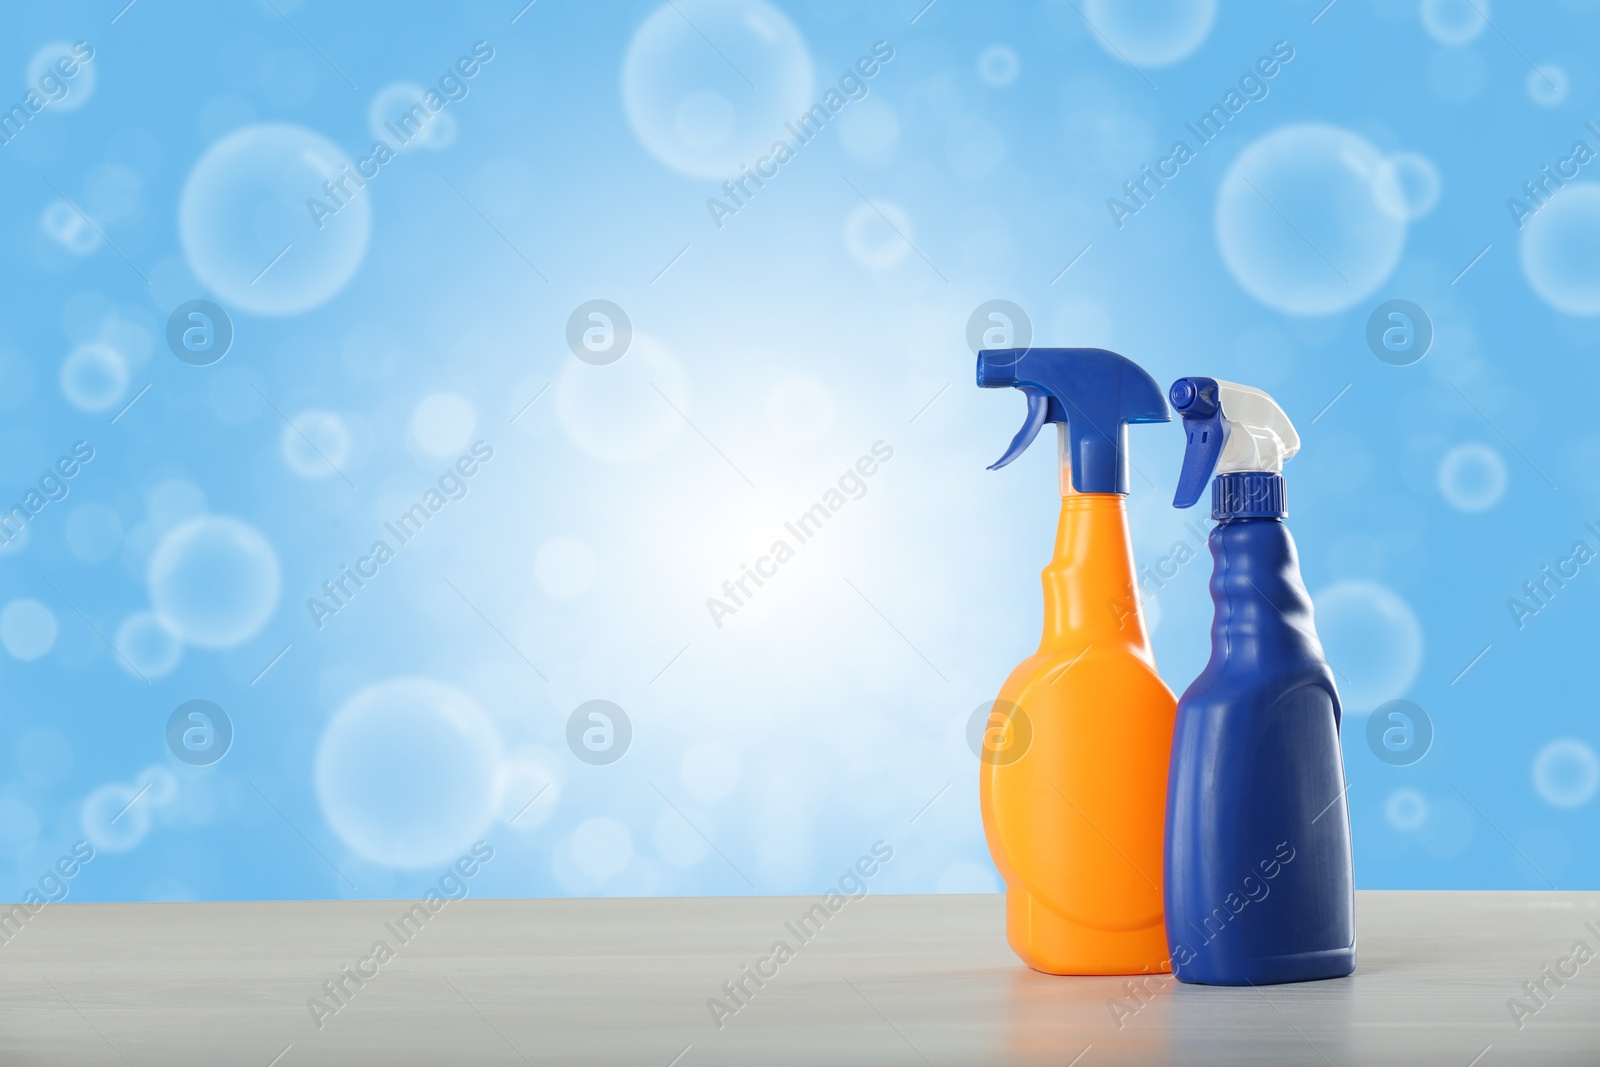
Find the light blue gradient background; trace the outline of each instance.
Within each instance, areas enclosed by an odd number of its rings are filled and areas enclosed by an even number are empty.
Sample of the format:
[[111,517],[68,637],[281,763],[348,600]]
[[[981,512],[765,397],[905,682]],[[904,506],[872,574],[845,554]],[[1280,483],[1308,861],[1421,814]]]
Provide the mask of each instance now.
[[[1312,594],[1352,579],[1392,589],[1421,624],[1420,662],[1402,696],[1427,709],[1438,734],[1426,759],[1394,769],[1368,751],[1359,715],[1344,730],[1358,885],[1365,888],[1596,888],[1597,802],[1557,809],[1535,788],[1534,757],[1556,738],[1600,744],[1592,676],[1600,575],[1589,567],[1519,633],[1505,603],[1600,518],[1600,437],[1581,402],[1600,335],[1596,320],[1560,314],[1529,288],[1505,200],[1600,116],[1600,74],[1580,43],[1600,34],[1593,5],[1494,5],[1494,28],[1453,49],[1426,34],[1412,2],[1311,3],[1227,3],[1198,51],[1141,75],[1104,49],[1071,3],[1008,5],[877,3],[785,0],[823,88],[880,39],[895,47],[868,100],[892,108],[899,132],[886,156],[862,159],[842,139],[856,102],[719,231],[704,207],[718,183],[677,174],[644,150],[625,119],[619,85],[630,36],[656,5],[536,3],[419,4],[373,16],[342,4],[247,3],[204,7],[113,3],[35,4],[10,16],[0,61],[18,88],[29,57],[50,40],[91,40],[96,87],[82,109],[42,113],[0,155],[6,285],[0,492],[9,503],[78,438],[97,456],[33,522],[23,551],[0,557],[0,600],[38,599],[61,628],[51,652],[31,663],[0,654],[0,886],[16,899],[83,830],[84,798],[162,765],[179,785],[132,848],[102,852],[73,882],[71,900],[419,897],[444,865],[401,870],[359,857],[331,826],[313,783],[316,746],[333,713],[364,685],[424,676],[466,692],[492,721],[502,749],[539,762],[558,784],[523,821],[511,796],[482,834],[497,850],[471,892],[509,896],[815,892],[881,838],[896,848],[874,891],[998,889],[983,840],[966,719],[1038,641],[1040,587],[1056,518],[1054,450],[1043,443],[1002,473],[985,472],[1022,420],[1021,397],[974,389],[965,321],[983,300],[1007,298],[1029,310],[1039,343],[1106,345],[1139,361],[1160,381],[1201,373],[1268,388],[1299,424],[1305,451],[1288,466],[1291,520]],[[170,309],[207,292],[185,267],[176,221],[183,181],[214,138],[247,121],[296,123],[364,156],[371,97],[393,81],[429,82],[480,38],[497,51],[450,113],[459,129],[451,148],[403,154],[367,187],[372,239],[354,279],[321,307],[285,318],[236,313],[234,350],[213,368],[182,365],[161,339]],[[1222,262],[1212,220],[1222,176],[1247,145],[1300,121],[1347,127],[1384,152],[1420,152],[1442,178],[1438,207],[1409,226],[1401,262],[1370,298],[1332,316],[1289,316],[1250,297]],[[186,648],[178,669],[146,685],[121,667],[101,636],[150,603],[145,570],[160,528],[151,493],[174,480],[199,487],[209,511],[250,522],[276,549],[284,586],[268,625],[235,649]],[[594,297],[615,301],[682,366],[670,446],[636,463],[603,463],[575,444],[557,416],[561,385],[511,417],[563,375],[626,372],[576,364],[563,339],[569,313]],[[444,391],[467,398],[496,459],[320,633],[304,602],[447,468],[408,435],[416,404]],[[1119,233],[1104,203],[1280,39],[1297,54],[1254,104]],[[704,605],[879,439],[895,454],[823,532],[719,630]],[[1188,517],[1170,509],[1182,433],[1166,425],[1134,429],[1133,538],[1141,564],[1165,555]],[[110,313],[120,320],[138,402],[118,421],[68,405],[57,382],[62,359]],[[1152,607],[1158,667],[1179,693],[1205,664],[1210,610],[1206,557],[1185,566]],[[333,410],[355,431],[348,478],[298,478],[282,459],[283,421],[260,394],[287,413]],[[94,217],[110,162],[134,177],[135,202],[102,227],[117,248],[70,255],[40,228],[57,187]],[[197,697],[223,705],[238,731],[232,752],[207,771],[171,759],[162,732],[174,706]],[[1442,451],[1476,441],[1500,454],[1509,485],[1488,511],[1463,514],[1437,488]],[[1421,364],[1392,368],[1365,347],[1367,313],[1390,297],[1425,306],[1438,336]],[[581,764],[565,747],[567,715],[596,697],[618,702],[633,720],[633,749],[611,767]],[[917,251],[875,270],[849,254],[844,229],[865,195],[903,210]],[[554,599],[535,577],[536,553],[555,537],[582,541],[596,560],[593,582],[573,599]],[[103,563],[80,560],[65,538],[73,511],[94,501],[116,510],[124,536]],[[683,757],[708,742],[737,754],[737,784],[713,800]],[[1534,104],[1521,55],[1564,67],[1572,89],[1557,107]],[[1015,50],[1020,73],[1003,88],[979,79],[978,55],[991,44]],[[1385,805],[1407,787],[1427,801],[1420,827],[1397,829]],[[664,414],[636,380],[615,433]],[[779,385],[797,377],[824,385],[829,402],[815,403]]]

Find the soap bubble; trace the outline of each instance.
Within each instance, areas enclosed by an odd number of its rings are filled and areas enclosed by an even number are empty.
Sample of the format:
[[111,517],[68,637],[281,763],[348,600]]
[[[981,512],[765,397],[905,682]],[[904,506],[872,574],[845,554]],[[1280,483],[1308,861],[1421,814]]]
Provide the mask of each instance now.
[[1525,276],[1538,297],[1568,315],[1600,315],[1600,183],[1586,181],[1568,185],[1527,220],[1521,240],[1521,262]]
[[1090,36],[1109,54],[1138,66],[1165,66],[1179,61],[1197,49],[1209,34],[1217,11],[1217,0],[1085,0],[1084,16],[1093,28]]
[[1566,738],[1553,741],[1543,747],[1536,756],[1532,768],[1533,781],[1538,794],[1549,804],[1558,808],[1576,808],[1588,802],[1600,787],[1600,761],[1591,747],[1579,739]]
[[52,611],[39,601],[29,598],[12,600],[0,613],[0,641],[14,658],[24,661],[33,661],[47,654],[54,646],[58,633],[58,623]]
[[1020,69],[1020,61],[1016,52],[1008,46],[996,44],[986,48],[978,55],[977,70],[979,79],[987,85],[997,88],[1007,87],[1016,80]]
[[[429,90],[412,83],[395,83],[384,88],[374,96],[368,111],[369,128],[374,137],[398,151],[405,151],[420,147],[437,151],[448,147],[454,142],[457,132],[457,121],[447,108],[432,113],[423,100]],[[388,124],[393,124],[399,132],[390,129]]]
[[[261,315],[292,315],[327,302],[347,284],[364,258],[372,223],[367,190],[356,189],[346,176],[358,171],[329,140],[303,127],[277,123],[252,125],[233,132],[210,147],[187,176],[179,204],[179,232],[187,261],[196,276],[224,302]],[[341,207],[322,186],[343,179],[350,194],[340,193]],[[307,202],[311,197],[337,213],[314,219]]]
[[1554,64],[1547,63],[1540,65],[1529,73],[1526,83],[1527,93],[1533,102],[1544,107],[1555,107],[1564,101],[1570,88],[1570,80],[1564,68]]
[[150,809],[137,794],[138,788],[121,783],[108,783],[95,790],[84,800],[80,815],[80,823],[85,836],[97,850],[116,853],[126,852],[137,846],[147,834],[150,826]]
[[163,536],[149,564],[148,583],[154,610],[164,624],[184,641],[203,648],[219,649],[237,646],[261,631],[276,610],[281,588],[280,564],[272,545],[252,526],[235,518],[209,515],[184,521]]
[[626,356],[618,362],[598,367],[575,359],[568,362],[556,386],[557,417],[565,433],[581,450],[603,461],[622,464],[641,461],[663,451],[675,441],[683,428],[688,392],[685,376],[675,356],[663,343],[650,336],[636,333]]
[[117,663],[137,676],[152,681],[168,674],[181,662],[183,647],[177,636],[152,612],[138,612],[125,618],[115,633],[114,644],[119,654]]
[[688,822],[677,812],[666,809],[658,817],[652,839],[656,851],[667,863],[680,868],[689,868],[701,862],[710,852],[708,844]]
[[592,879],[603,881],[623,871],[632,859],[634,848],[630,832],[621,822],[606,816],[597,816],[587,820],[576,827],[570,840],[571,856],[578,869]]
[[1441,191],[1441,180],[1437,169],[1429,159],[1417,153],[1403,152],[1382,160],[1375,177],[1375,193],[1378,205],[1397,220],[1411,221],[1430,213],[1438,203]]
[[349,459],[351,447],[351,435],[343,420],[335,413],[314,409],[301,412],[292,419],[292,425],[285,425],[280,436],[280,448],[285,464],[298,476],[308,479],[319,479],[337,475]]
[[874,270],[885,270],[903,261],[913,251],[910,243],[914,238],[910,219],[902,208],[892,202],[880,200],[870,204],[864,203],[856,207],[847,218],[844,228],[844,241],[849,254],[859,263]]
[[736,789],[742,776],[742,765],[737,751],[722,742],[708,741],[694,743],[685,752],[681,760],[679,774],[684,787],[695,800],[704,804],[712,804],[725,798]]
[[1235,161],[1223,179],[1216,210],[1217,239],[1224,260],[1240,285],[1255,298],[1278,310],[1297,315],[1323,315],[1343,310],[1363,301],[1387,279],[1402,255],[1407,225],[1382,208],[1376,190],[1383,159],[1371,144],[1347,130],[1320,123],[1285,126],[1253,142]]
[[[65,96],[47,103],[48,108],[63,111],[71,111],[83,106],[93,94],[98,76],[93,61],[84,62],[79,54],[75,53],[73,43],[57,40],[43,46],[36,51],[28,63],[26,76],[28,87],[46,99],[53,93],[40,85],[42,80],[49,74],[66,89]],[[69,78],[62,76],[58,63],[65,58],[69,67],[76,66],[76,72]],[[58,95],[62,90],[57,87],[53,92]]]
[[1491,447],[1476,443],[1468,443],[1453,447],[1441,460],[1438,472],[1438,483],[1440,491],[1450,505],[1463,512],[1482,512],[1492,507],[1502,498],[1508,483],[1508,472],[1503,459]]
[[1421,15],[1423,26],[1429,34],[1442,43],[1453,46],[1466,44],[1481,34],[1488,24],[1487,18],[1490,12],[1490,0],[1422,0]]
[[500,745],[491,722],[469,695],[428,678],[391,679],[362,689],[343,704],[327,725],[315,756],[315,787],[327,824],[350,849],[368,861],[388,868],[419,869],[449,862],[485,832],[497,813]]
[[130,374],[126,361],[120,352],[108,345],[97,342],[78,346],[64,359],[60,372],[60,386],[68,402],[79,409],[90,412],[103,412],[115,406],[127,390]]
[[66,525],[66,540],[74,556],[85,563],[99,563],[109,558],[117,552],[122,540],[122,526],[117,511],[102,503],[88,502],[74,509],[69,516]]
[[1343,710],[1348,714],[1365,714],[1388,700],[1401,698],[1416,679],[1421,665],[1423,645],[1422,629],[1409,605],[1387,587],[1367,580],[1348,580],[1333,584],[1314,597],[1315,626],[1332,667]]
[[94,251],[101,243],[100,235],[81,213],[66,201],[58,200],[47,204],[41,216],[40,224],[43,231],[73,255],[85,256]]
[[784,123],[799,120],[814,103],[812,62],[799,32],[786,16],[763,0],[678,0],[658,7],[635,32],[623,64],[621,93],[629,124],[645,148],[667,166],[694,177],[720,179],[738,176],[742,164],[754,165],[778,139],[793,140]]
[[451,392],[442,392],[425,397],[414,410],[410,424],[412,439],[428,454],[438,457],[453,456],[465,449],[476,426],[476,415],[471,403],[459,395]]
[[1385,818],[1393,828],[1403,831],[1410,831],[1418,829],[1427,821],[1429,813],[1429,804],[1421,791],[1407,787],[1394,790],[1386,799],[1384,807]]
[[535,558],[535,577],[541,589],[552,598],[558,600],[571,600],[583,595],[592,585],[598,569],[594,554],[585,543],[569,537],[555,537],[541,546]]

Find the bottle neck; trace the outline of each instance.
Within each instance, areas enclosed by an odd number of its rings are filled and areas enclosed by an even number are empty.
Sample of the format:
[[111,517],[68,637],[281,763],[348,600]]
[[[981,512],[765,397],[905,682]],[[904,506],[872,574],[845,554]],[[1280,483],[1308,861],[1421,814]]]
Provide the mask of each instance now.
[[1212,630],[1212,661],[1217,664],[1242,654],[1252,658],[1268,653],[1267,658],[1281,663],[1323,657],[1314,624],[1312,603],[1301,578],[1295,543],[1286,525],[1277,518],[1236,518],[1218,523],[1209,537],[1214,566],[1210,589],[1215,606]]
[[1076,654],[1087,647],[1126,647],[1150,661],[1149,640],[1136,588],[1124,495],[1115,493],[1082,494],[1071,491],[1069,484],[1062,500],[1054,557],[1043,572],[1044,620],[1041,650]]

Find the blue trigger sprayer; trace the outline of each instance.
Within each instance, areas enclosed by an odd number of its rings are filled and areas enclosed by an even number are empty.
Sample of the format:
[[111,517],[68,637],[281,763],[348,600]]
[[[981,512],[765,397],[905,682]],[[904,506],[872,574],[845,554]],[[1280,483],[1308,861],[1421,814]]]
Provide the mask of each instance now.
[[1212,477],[1213,619],[1210,662],[1178,702],[1168,783],[1164,867],[1165,924],[1175,975],[1184,982],[1227,985],[1283,983],[1346,976],[1355,966],[1354,891],[1350,834],[1339,734],[1342,707],[1314,627],[1312,605],[1301,578],[1295,544],[1287,528],[1282,464],[1299,450],[1299,438],[1284,411],[1263,391],[1210,378],[1190,377],[1174,382],[1168,397],[1183,420],[1188,442],[1174,506],[1192,507]]

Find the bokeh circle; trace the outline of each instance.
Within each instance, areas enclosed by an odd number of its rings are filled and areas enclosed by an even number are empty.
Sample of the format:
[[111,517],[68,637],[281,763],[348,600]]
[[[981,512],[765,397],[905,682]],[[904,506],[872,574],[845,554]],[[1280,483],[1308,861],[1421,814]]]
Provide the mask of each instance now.
[[352,444],[351,434],[343,419],[334,412],[316,409],[299,412],[282,430],[280,436],[280,451],[285,463],[293,473],[302,478],[313,480],[338,476],[349,460]]
[[0,612],[0,641],[11,656],[25,662],[36,660],[49,653],[54,646],[59,633],[59,626],[55,614],[40,601],[29,597],[10,601]]
[[898,204],[881,200],[857,205],[846,219],[844,230],[844,243],[851,257],[862,265],[874,270],[886,270],[905,260],[913,251],[914,231],[910,217]]
[[1379,206],[1393,217],[1402,221],[1411,221],[1428,214],[1437,206],[1442,190],[1442,181],[1437,168],[1427,157],[1415,152],[1401,152],[1382,160],[1375,175],[1375,195]]
[[1505,461],[1494,449],[1479,443],[1466,443],[1451,448],[1443,457],[1439,465],[1438,482],[1440,492],[1451,506],[1463,512],[1474,513],[1487,510],[1500,501],[1507,487],[1509,478]]
[[176,668],[182,658],[183,646],[178,637],[152,612],[137,612],[124,619],[115,632],[114,644],[118,654],[117,663],[137,676],[150,681],[163,677]]
[[1589,744],[1574,738],[1553,740],[1538,751],[1532,766],[1533,783],[1540,797],[1555,808],[1569,809],[1579,807],[1589,802],[1600,787],[1600,761]]
[[[84,52],[94,55],[85,41],[85,50],[76,50],[72,42],[56,41],[38,48],[29,61],[26,74],[28,87],[47,99],[51,94],[40,82],[48,75],[52,75],[66,90],[59,99],[49,100],[47,107],[60,111],[75,110],[88,102],[95,90],[97,79],[96,66],[92,59],[83,61]],[[63,77],[60,65],[64,60],[69,68],[75,67],[75,73],[70,77]]]
[[[214,143],[194,166],[185,183],[179,203],[179,234],[187,261],[195,276],[230,306],[263,315],[294,315],[323,304],[346,286],[364,260],[371,228],[370,192],[356,185],[357,166],[326,138],[298,125],[276,123],[245,126]],[[311,211],[310,200],[332,212]]]
[[1388,587],[1366,580],[1346,580],[1331,585],[1314,597],[1314,622],[1329,662],[1333,668],[1343,711],[1347,714],[1365,714],[1385,702],[1403,697],[1420,672],[1423,652],[1423,631],[1411,607]]
[[1421,0],[1421,20],[1428,34],[1443,44],[1454,46],[1464,45],[1479,36],[1489,24],[1487,20],[1490,15],[1490,0]]
[[1419,829],[1427,822],[1430,807],[1424,795],[1415,788],[1403,787],[1391,792],[1385,802],[1384,809],[1386,821],[1395,829],[1408,832]]
[[350,849],[370,862],[392,868],[418,869],[448,862],[485,832],[498,812],[500,743],[492,723],[469,695],[432,679],[406,676],[362,688],[339,708],[324,731],[315,758],[316,793],[329,826]]
[[77,346],[66,358],[60,368],[60,383],[63,394],[74,407],[90,412],[101,412],[111,409],[124,395],[130,380],[130,372],[125,357],[115,348],[99,341]]
[[1107,54],[1140,67],[1157,67],[1175,63],[1191,54],[1204,42],[1212,27],[1218,8],[1217,0],[1084,0],[1084,18],[1092,28],[1091,37]]
[[1020,59],[1015,50],[1005,45],[996,44],[987,47],[978,55],[977,70],[979,78],[984,84],[994,88],[1003,88],[1011,85],[1016,79],[1020,71]]
[[647,459],[667,449],[683,431],[688,399],[687,377],[672,350],[648,334],[635,334],[627,358],[601,368],[578,360],[568,361],[556,384],[557,421],[571,441],[587,454],[608,463],[627,464]]
[[80,824],[86,838],[96,849],[113,853],[127,852],[137,846],[149,832],[151,805],[142,803],[136,787],[122,783],[108,783],[91,792],[83,802],[80,814]]
[[624,58],[621,89],[625,113],[634,133],[648,151],[667,166],[695,178],[737,179],[742,165],[754,166],[777,139],[794,140],[785,127],[813,106],[813,72],[811,59],[800,33],[786,15],[763,0],[675,0],[652,11],[635,33]]
[[1547,303],[1566,314],[1585,316],[1600,314],[1600,183],[1587,181],[1569,185],[1524,222],[1521,244],[1521,263],[1525,275],[1536,294]]
[[1570,78],[1563,67],[1549,63],[1541,64],[1529,72],[1526,83],[1526,87],[1529,98],[1535,103],[1544,107],[1556,107],[1566,99],[1570,86]]
[[182,522],[167,533],[156,548],[149,565],[148,584],[154,610],[164,625],[187,643],[211,650],[238,646],[260,631],[275,612],[281,591],[281,569],[275,549],[255,527],[233,517],[205,515]]
[[418,148],[440,151],[454,143],[458,130],[457,121],[447,105],[438,111],[431,111],[424,101],[430,90],[413,83],[400,82],[388,85],[375,94],[368,108],[368,122],[371,135],[397,151],[406,151]]
[[1363,301],[1387,279],[1403,255],[1407,224],[1382,206],[1378,189],[1384,157],[1367,141],[1348,130],[1326,124],[1297,124],[1281,128],[1251,143],[1226,172],[1218,195],[1215,220],[1218,244],[1229,271],[1249,294],[1268,306],[1295,315],[1327,315]]

